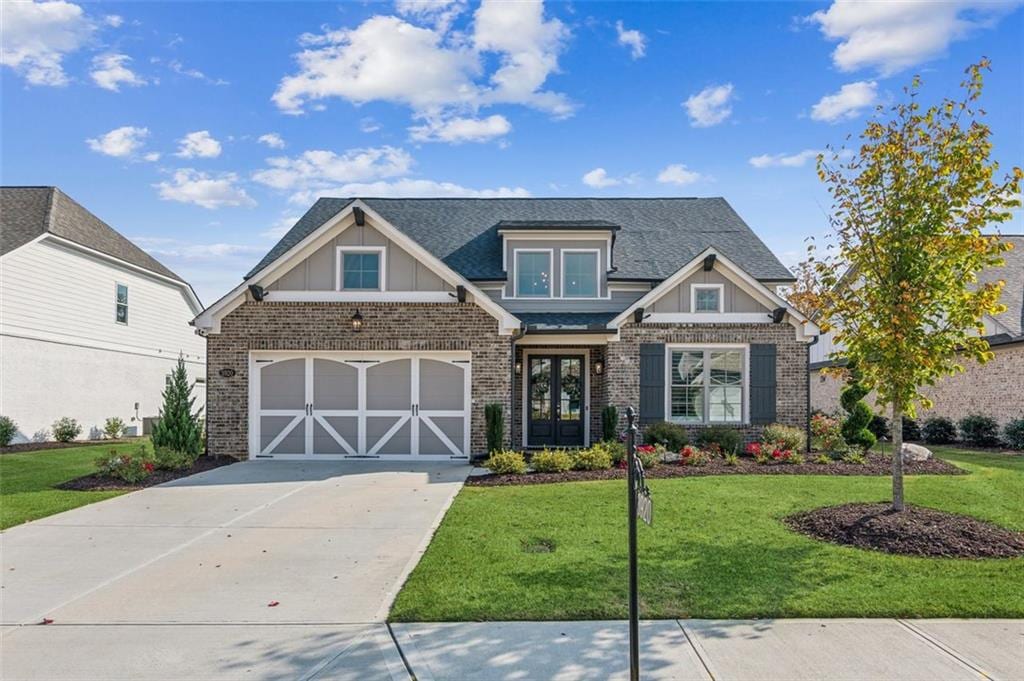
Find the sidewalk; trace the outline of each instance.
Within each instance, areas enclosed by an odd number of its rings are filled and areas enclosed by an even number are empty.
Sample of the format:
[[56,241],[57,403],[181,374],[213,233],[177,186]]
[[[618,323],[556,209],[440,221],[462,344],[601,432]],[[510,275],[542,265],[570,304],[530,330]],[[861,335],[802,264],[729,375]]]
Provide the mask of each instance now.
[[[645,680],[807,680],[852,681],[893,679],[931,681],[984,678],[1010,680],[1024,678],[1024,620],[939,620],[841,619],[837,620],[757,620],[735,621],[684,620],[645,621],[641,625],[641,677]],[[417,681],[476,680],[543,680],[628,679],[627,622],[586,622],[418,623],[390,626],[405,659]]]

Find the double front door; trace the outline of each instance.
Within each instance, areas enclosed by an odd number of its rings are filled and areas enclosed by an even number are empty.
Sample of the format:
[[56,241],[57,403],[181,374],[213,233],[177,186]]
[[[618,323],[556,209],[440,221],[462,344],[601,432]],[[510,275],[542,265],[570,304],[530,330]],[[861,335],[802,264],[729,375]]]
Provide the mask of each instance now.
[[528,359],[527,376],[528,417],[527,442],[529,446],[584,446],[586,378],[584,368],[584,355],[530,355]]

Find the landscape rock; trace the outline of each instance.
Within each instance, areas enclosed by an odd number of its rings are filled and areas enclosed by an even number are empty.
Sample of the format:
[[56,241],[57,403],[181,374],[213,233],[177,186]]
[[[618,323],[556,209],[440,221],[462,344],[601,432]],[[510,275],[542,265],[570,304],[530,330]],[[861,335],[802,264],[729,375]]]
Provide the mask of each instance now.
[[917,462],[931,460],[933,457],[932,451],[921,445],[906,443],[902,444],[902,457],[904,462]]

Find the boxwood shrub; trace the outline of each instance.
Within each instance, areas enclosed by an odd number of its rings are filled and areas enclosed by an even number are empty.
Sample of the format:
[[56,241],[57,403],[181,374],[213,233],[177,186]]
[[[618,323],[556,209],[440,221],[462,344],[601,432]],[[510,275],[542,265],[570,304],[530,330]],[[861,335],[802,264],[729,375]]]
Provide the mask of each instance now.
[[961,438],[965,443],[976,446],[995,447],[1000,444],[999,427],[995,419],[981,414],[971,414],[960,420],[959,427]]
[[533,469],[538,472],[551,473],[565,472],[571,469],[573,464],[573,459],[567,451],[559,449],[553,450],[545,449],[532,455],[530,464]]
[[742,443],[742,437],[739,431],[733,427],[725,426],[711,426],[701,431],[697,438],[698,444],[703,448],[708,448],[712,445],[717,445],[722,454],[739,453]]
[[483,464],[485,468],[496,474],[522,474],[526,472],[527,465],[523,453],[510,450],[499,450],[492,453],[488,459]]
[[644,443],[650,445],[662,445],[668,450],[677,452],[684,446],[688,444],[689,440],[685,426],[665,421],[650,423],[644,430],[643,435]]
[[925,443],[938,445],[953,443],[956,439],[957,432],[956,427],[950,419],[945,417],[932,417],[926,420],[921,430],[921,434]]
[[1007,446],[1013,449],[1020,450],[1024,450],[1024,417],[1010,421],[1004,428],[1004,436]]

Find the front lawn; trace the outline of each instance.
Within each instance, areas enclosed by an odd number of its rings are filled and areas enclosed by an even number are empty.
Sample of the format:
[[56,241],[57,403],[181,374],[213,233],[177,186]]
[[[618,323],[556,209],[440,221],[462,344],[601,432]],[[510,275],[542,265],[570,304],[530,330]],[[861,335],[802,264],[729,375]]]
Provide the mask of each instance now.
[[[75,491],[56,489],[58,484],[95,472],[94,460],[112,449],[121,452],[135,452],[139,443],[121,444],[94,444],[62,449],[49,449],[32,452],[0,455],[0,530],[122,494],[127,490],[87,491]],[[150,448],[149,439],[141,441]]]
[[[789,530],[780,519],[798,511],[856,501],[875,502],[889,499],[891,480],[882,477],[776,476],[718,476],[651,480],[655,527],[639,530],[641,617],[649,618],[872,617],[1024,617],[1024,558],[977,560],[904,557],[822,543]],[[427,551],[398,596],[390,615],[394,621],[613,619],[627,617],[626,493],[624,480],[507,487],[466,487],[460,492]],[[939,448],[935,452],[972,473],[958,476],[912,476],[905,479],[908,502],[973,516],[1010,528],[1024,531],[1024,458]]]

